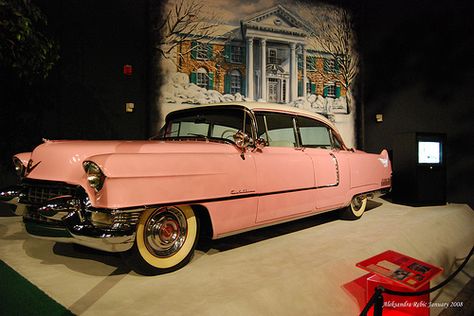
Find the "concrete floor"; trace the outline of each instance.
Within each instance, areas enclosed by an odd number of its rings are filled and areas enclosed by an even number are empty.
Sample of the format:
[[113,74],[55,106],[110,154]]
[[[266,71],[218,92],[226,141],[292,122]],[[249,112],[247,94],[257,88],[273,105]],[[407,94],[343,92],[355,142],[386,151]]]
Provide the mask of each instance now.
[[[446,272],[433,282],[438,284],[459,265],[474,243],[474,211],[467,206],[453,204],[445,206],[412,208],[377,199],[369,204],[370,210],[358,221],[342,221],[333,213],[324,214],[301,220],[202,244],[191,263],[177,272],[153,277],[146,277],[135,274],[122,264],[120,256],[79,247],[30,238],[24,231],[20,217],[0,216],[0,257],[11,267],[75,314],[84,315],[197,315],[358,315],[360,307],[357,300],[347,289],[347,284],[365,274],[355,263],[389,249],[397,251],[444,268]],[[462,273],[442,290],[431,294],[432,302],[450,302],[474,274],[474,260],[471,260]],[[443,309],[431,309],[431,315],[438,315]]]

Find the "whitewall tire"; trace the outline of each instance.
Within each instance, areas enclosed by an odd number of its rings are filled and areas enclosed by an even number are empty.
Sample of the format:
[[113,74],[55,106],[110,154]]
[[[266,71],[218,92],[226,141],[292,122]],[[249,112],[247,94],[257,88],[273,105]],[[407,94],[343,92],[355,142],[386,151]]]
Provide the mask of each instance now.
[[351,204],[345,208],[341,210],[340,215],[341,219],[354,220],[359,219],[364,213],[366,209],[367,203],[367,197],[360,196],[356,196],[351,200]]
[[134,246],[128,252],[124,253],[126,262],[135,272],[146,275],[154,275],[174,271],[186,265],[191,259],[198,239],[199,229],[199,221],[191,206],[172,206],[146,210],[142,215],[136,229],[136,238]]

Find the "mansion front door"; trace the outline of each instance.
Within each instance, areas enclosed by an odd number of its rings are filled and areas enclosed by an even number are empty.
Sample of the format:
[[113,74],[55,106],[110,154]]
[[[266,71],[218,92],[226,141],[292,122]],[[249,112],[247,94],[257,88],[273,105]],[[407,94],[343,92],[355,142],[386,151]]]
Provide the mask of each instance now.
[[272,102],[276,103],[280,101],[280,86],[279,79],[271,78],[269,78],[268,81],[268,102]]

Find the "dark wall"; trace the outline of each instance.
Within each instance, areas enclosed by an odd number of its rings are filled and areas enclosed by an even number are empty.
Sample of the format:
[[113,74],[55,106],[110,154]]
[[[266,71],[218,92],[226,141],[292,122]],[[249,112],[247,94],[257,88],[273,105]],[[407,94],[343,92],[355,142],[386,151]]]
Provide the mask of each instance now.
[[[51,31],[59,40],[61,50],[59,63],[52,76],[48,86],[54,89],[52,97],[54,110],[48,112],[45,124],[51,127],[45,137],[100,138],[121,138],[130,139],[146,137],[148,128],[146,118],[148,110],[148,67],[150,50],[148,43],[148,23],[146,1],[121,0],[117,1],[100,1],[86,0],[64,1],[38,0],[37,2],[48,17]],[[122,73],[124,64],[132,64],[134,74],[129,78]],[[135,102],[135,113],[125,113],[125,102]]]
[[[474,24],[472,19],[474,7],[471,1],[438,2],[432,1],[395,1],[383,2],[370,0],[363,3],[359,24],[360,51],[362,55],[363,103],[363,112],[361,128],[363,145],[367,151],[379,151],[385,147],[391,150],[397,134],[405,132],[427,132],[446,133],[448,138],[447,159],[447,202],[467,202],[474,207],[474,195],[472,191],[472,181],[474,174],[474,144],[473,121],[474,101],[472,95],[472,88],[474,84],[474,68],[472,63]],[[384,114],[384,121],[376,124],[375,117],[376,113]]]
[[[3,92],[2,109],[0,131],[3,139],[0,163],[1,182],[9,182],[11,178],[8,172],[11,167],[10,158],[15,152],[29,151],[41,142],[41,138],[56,139],[143,139],[149,136],[149,114],[151,110],[149,106],[149,80],[150,58],[148,0],[109,0],[105,1],[83,0],[34,0],[48,19],[48,31],[51,37],[58,41],[60,58],[46,82],[37,82],[31,86],[26,86],[9,74],[0,74],[0,82]],[[122,67],[126,64],[133,65],[133,75],[129,77],[124,76]],[[135,113],[125,113],[125,102],[135,102]]]

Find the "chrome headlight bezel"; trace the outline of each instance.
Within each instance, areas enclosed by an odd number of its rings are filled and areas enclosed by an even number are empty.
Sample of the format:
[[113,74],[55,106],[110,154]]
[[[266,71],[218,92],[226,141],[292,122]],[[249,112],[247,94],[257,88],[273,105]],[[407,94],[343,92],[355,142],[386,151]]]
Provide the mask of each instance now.
[[90,187],[92,188],[97,192],[99,192],[102,188],[103,187],[106,176],[105,175],[97,164],[91,161],[84,161],[83,163],[83,167],[86,173],[88,182]]
[[23,178],[25,174],[26,168],[26,167],[20,159],[16,157],[13,157],[13,164],[15,172],[20,178]]

